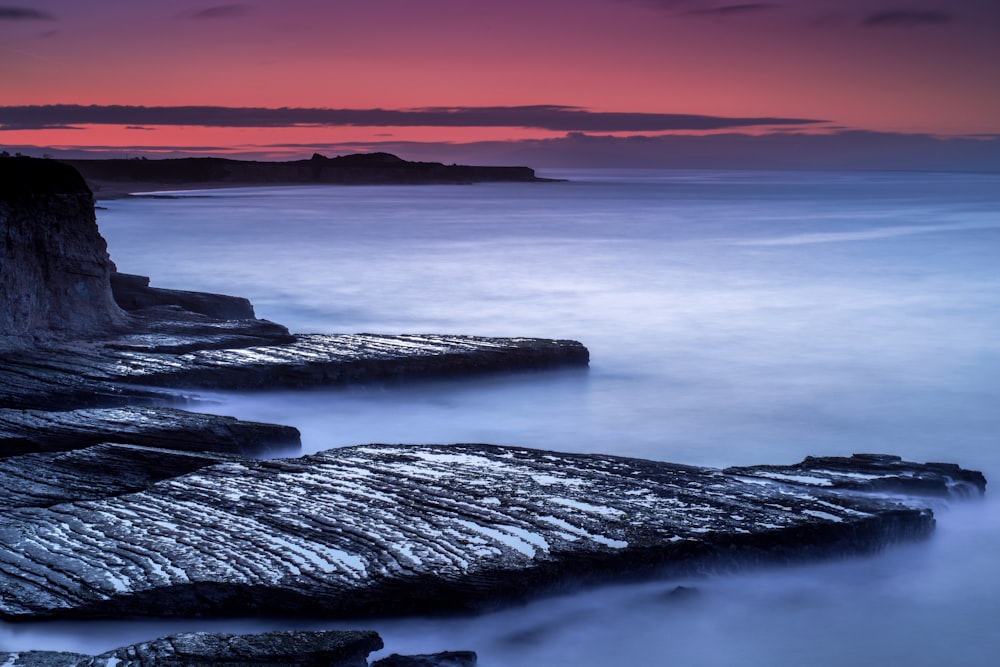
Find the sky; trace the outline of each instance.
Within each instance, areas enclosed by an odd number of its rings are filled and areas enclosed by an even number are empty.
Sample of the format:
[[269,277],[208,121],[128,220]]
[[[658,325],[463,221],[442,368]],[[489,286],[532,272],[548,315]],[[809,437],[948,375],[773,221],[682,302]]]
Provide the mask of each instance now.
[[939,155],[1000,168],[1000,0],[791,0],[784,2],[689,0],[286,0],[145,2],[138,0],[14,0],[0,6],[0,147],[31,154],[137,156],[214,155],[280,159],[385,149],[408,158],[508,163],[528,159],[561,166],[654,166],[706,156],[716,159],[774,152],[792,142],[786,161],[818,148],[842,157],[907,145],[910,156]]

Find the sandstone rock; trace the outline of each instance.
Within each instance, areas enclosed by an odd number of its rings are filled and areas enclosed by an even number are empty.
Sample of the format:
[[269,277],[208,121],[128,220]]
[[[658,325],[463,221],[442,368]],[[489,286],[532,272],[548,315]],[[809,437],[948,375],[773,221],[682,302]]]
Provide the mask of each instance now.
[[245,455],[261,455],[298,449],[301,443],[299,431],[293,427],[243,421],[230,417],[195,413],[169,408],[128,406],[124,407],[53,411],[0,409],[0,457],[35,452],[56,452],[82,448],[102,443],[123,443],[175,450],[237,453]]
[[100,343],[45,347],[26,352],[0,353],[0,404],[16,408],[53,410],[102,405],[121,405],[170,397],[152,390],[148,387],[239,389],[288,388],[541,369],[563,366],[586,366],[590,358],[587,349],[577,341],[522,338],[428,335],[312,335],[286,336],[283,329],[261,320],[225,322],[187,319],[179,323],[151,323],[145,332],[117,336]]
[[[0,616],[9,619],[98,616],[284,613],[343,617],[489,608],[571,584],[658,572],[679,575],[702,569],[875,551],[889,543],[928,536],[935,520],[925,498],[871,496],[710,469],[600,455],[580,455],[484,445],[422,446],[370,445],[340,449],[295,459],[226,462],[157,483],[137,493],[40,509],[18,509],[0,513]],[[896,462],[915,476],[958,477],[965,473]],[[877,474],[862,459],[855,468],[858,475]]]
[[875,493],[902,494],[959,498],[982,496],[987,483],[981,472],[962,469],[953,463],[933,463],[915,464],[904,462],[899,456],[880,454],[856,454],[850,457],[807,457],[800,463],[788,466],[763,465],[744,467],[731,467],[724,470],[727,474],[778,481],[793,485]]
[[105,334],[126,320],[113,298],[109,278],[113,268],[104,239],[100,236],[95,218],[92,194],[80,176],[72,168],[54,161],[14,157],[0,159],[0,349],[29,346],[39,340],[71,336],[77,338]]
[[236,457],[198,452],[186,452],[117,444],[103,444],[70,452],[28,454],[0,459],[0,511],[29,507],[42,508],[68,502],[103,499],[146,489],[156,482],[185,474],[215,464],[238,460]]
[[110,283],[115,301],[123,310],[132,311],[161,306],[177,306],[184,310],[220,320],[256,319],[253,307],[249,300],[241,297],[150,287],[148,277],[114,272],[110,276]]
[[220,633],[184,633],[123,647],[95,656],[67,653],[40,651],[16,653],[0,653],[2,664],[11,667],[137,667],[210,667],[215,665],[233,667],[368,667],[367,655],[384,647],[381,638],[373,631],[277,631],[250,635],[240,635]]

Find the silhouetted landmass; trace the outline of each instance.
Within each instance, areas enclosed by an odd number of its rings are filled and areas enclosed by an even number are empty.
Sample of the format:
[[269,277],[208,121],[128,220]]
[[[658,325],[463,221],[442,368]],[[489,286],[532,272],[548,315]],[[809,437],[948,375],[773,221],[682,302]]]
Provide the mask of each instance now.
[[143,190],[262,185],[344,184],[355,185],[399,184],[459,184],[483,182],[529,182],[549,180],[536,177],[533,169],[526,167],[447,165],[435,162],[410,162],[389,153],[367,153],[328,158],[316,153],[311,159],[284,162],[246,161],[216,158],[69,160],[63,161],[79,170],[99,199]]

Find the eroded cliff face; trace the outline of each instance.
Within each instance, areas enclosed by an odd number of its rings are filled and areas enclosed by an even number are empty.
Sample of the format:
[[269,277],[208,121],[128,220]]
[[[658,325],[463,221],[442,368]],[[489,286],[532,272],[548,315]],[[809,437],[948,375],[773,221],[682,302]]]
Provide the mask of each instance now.
[[111,291],[110,276],[114,268],[96,222],[93,197],[81,176],[71,167],[54,161],[15,157],[0,159],[0,349],[22,347],[49,339],[91,336],[107,332],[125,320],[125,314],[116,304]]

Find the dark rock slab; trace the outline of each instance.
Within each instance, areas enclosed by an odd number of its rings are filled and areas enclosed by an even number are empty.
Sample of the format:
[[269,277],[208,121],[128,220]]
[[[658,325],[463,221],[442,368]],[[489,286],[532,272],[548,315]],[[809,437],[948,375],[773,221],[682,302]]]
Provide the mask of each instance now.
[[237,461],[238,457],[200,452],[187,452],[117,444],[102,444],[84,449],[68,452],[28,454],[0,459],[0,511],[26,507],[49,507],[60,503],[107,498],[146,489],[156,482],[189,473],[207,466],[229,461]]
[[478,660],[477,653],[470,651],[448,651],[434,654],[414,655],[410,656],[395,654],[373,662],[371,667],[476,667]]
[[903,461],[900,456],[881,454],[855,454],[850,457],[807,457],[800,463],[788,466],[761,465],[746,467],[731,467],[724,470],[728,474],[775,481],[798,486],[875,493],[966,498],[981,496],[985,492],[986,480],[981,472],[966,470],[953,463],[927,463],[919,464]]
[[524,338],[492,338],[471,336],[358,334],[352,335],[297,335],[288,343],[271,344],[266,324],[258,320],[248,323],[266,329],[256,338],[247,332],[244,322],[194,324],[175,332],[165,327],[151,332],[123,335],[103,342],[39,349],[28,352],[0,353],[0,406],[54,410],[91,406],[116,405],[162,400],[167,396],[149,387],[239,389],[344,385],[353,383],[586,365],[590,359],[587,349],[577,341]]
[[0,457],[33,452],[57,452],[83,448],[102,443],[123,443],[176,450],[226,452],[247,455],[259,455],[294,449],[301,445],[300,434],[295,427],[243,421],[230,417],[187,412],[173,408],[130,406],[126,407],[51,411],[0,409]]
[[150,277],[114,272],[110,276],[110,283],[115,301],[123,310],[132,311],[161,306],[177,306],[187,311],[222,320],[239,320],[256,318],[252,303],[246,298],[200,292],[150,287]]
[[93,365],[95,376],[116,382],[171,387],[202,387],[236,389],[338,385],[372,381],[537,369],[568,365],[586,365],[590,359],[587,349],[576,341],[527,338],[493,338],[472,336],[355,334],[347,335],[295,335],[295,343],[234,349],[201,349],[182,354],[117,348],[102,352]]
[[338,616],[479,609],[581,582],[660,572],[683,574],[695,569],[740,567],[764,562],[870,552],[894,542],[925,537],[933,530],[933,516],[925,498],[870,496],[725,473],[719,470],[600,455],[580,455],[484,445],[422,446],[367,445],[293,459],[223,463],[160,482],[141,492],[112,498],[3,512],[0,522],[0,616],[9,619],[151,615],[287,613]]
[[16,653],[0,653],[0,664],[16,667],[189,667],[227,666],[232,667],[368,667],[368,654],[384,647],[381,639],[374,631],[277,631],[250,635],[215,633],[182,633],[120,648],[95,656],[59,652],[35,651]]

